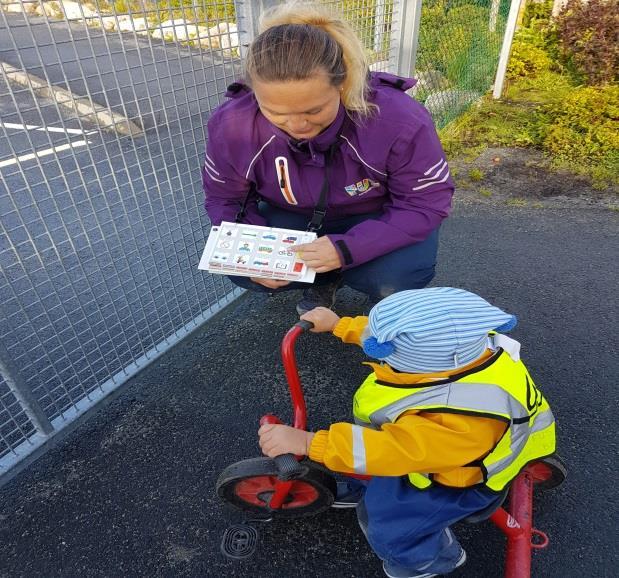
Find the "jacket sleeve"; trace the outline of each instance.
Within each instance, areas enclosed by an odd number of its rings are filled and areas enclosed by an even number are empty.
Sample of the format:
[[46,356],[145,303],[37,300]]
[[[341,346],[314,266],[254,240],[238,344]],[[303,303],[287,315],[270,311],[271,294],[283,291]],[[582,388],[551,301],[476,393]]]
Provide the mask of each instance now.
[[[234,165],[234,155],[233,150],[235,143],[232,135],[239,134],[234,125],[234,119],[226,118],[216,112],[209,121],[207,126],[208,136],[205,158],[202,168],[202,179],[205,196],[205,209],[213,225],[219,225],[222,221],[235,222],[238,213],[251,188],[251,183]],[[257,205],[258,198],[256,194],[252,194],[248,200],[245,216],[241,222],[256,225],[266,225],[266,220],[259,215]],[[225,134],[231,135],[226,138]]]
[[425,240],[430,233],[435,230],[449,213],[454,186],[441,144],[429,114],[423,109],[420,114],[423,121],[415,130],[402,131],[392,146],[387,163],[387,184],[389,199],[384,206],[382,215],[376,219],[367,220],[353,227],[343,235],[328,235],[340,253],[344,269],[357,266],[397,249]]
[[385,424],[379,431],[347,423],[332,424],[329,429],[316,432],[311,444],[309,455],[310,459],[323,463],[331,470],[347,473],[359,473],[383,476],[399,476],[414,472],[425,473],[439,473],[464,466],[487,454],[498,441],[506,426],[496,419],[454,414],[406,412],[394,423]]
[[342,317],[333,330],[333,335],[341,339],[344,343],[355,344],[361,346],[365,329],[368,322],[368,317],[364,316],[358,316],[353,318],[349,317]]

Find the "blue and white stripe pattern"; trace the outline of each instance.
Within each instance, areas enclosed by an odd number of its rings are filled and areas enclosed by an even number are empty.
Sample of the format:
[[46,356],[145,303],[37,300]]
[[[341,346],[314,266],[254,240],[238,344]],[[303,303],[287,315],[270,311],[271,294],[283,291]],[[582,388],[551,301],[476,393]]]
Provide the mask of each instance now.
[[517,318],[493,306],[477,295],[461,289],[445,287],[436,287],[417,290],[409,290],[396,293],[379,302],[370,312],[368,325],[371,336],[380,344],[391,343],[391,353],[381,358],[393,368],[410,373],[422,373],[448,370],[468,364],[480,357],[488,346],[488,332],[495,330],[507,331],[515,326]]

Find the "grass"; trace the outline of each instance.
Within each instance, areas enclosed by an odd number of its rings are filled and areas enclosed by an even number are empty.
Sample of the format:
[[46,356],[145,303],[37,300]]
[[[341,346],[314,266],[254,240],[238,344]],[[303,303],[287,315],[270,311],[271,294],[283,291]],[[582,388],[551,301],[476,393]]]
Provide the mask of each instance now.
[[527,200],[518,198],[512,198],[514,199],[509,199],[505,201],[506,204],[513,207],[520,207],[518,208],[526,207],[528,204]]
[[474,169],[469,170],[468,175],[471,180],[475,182],[479,182],[480,181],[484,178],[485,174],[481,169],[477,168],[472,168]]
[[[556,47],[550,46],[542,57],[540,50],[541,39],[529,30],[520,33],[518,51],[511,56],[517,60],[510,63],[511,75],[508,79],[502,99],[496,101],[489,94],[458,118],[439,131],[443,145],[448,155],[474,159],[487,147],[534,147],[543,151],[549,160],[551,168],[567,170],[588,177],[595,188],[602,189],[619,184],[619,137],[618,86],[614,85],[587,87],[581,85],[580,80],[556,60]],[[484,177],[473,170],[468,175],[472,181],[479,181]]]

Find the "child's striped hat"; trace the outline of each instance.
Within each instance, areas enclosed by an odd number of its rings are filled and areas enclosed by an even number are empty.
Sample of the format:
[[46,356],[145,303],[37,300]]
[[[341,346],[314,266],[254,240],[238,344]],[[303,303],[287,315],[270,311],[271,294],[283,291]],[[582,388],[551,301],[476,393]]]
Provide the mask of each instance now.
[[368,326],[370,337],[363,342],[364,351],[372,357],[381,359],[397,370],[410,373],[424,373],[448,370],[469,364],[483,354],[488,344],[487,336],[490,331],[508,331],[516,326],[516,317],[493,306],[477,295],[461,289],[445,287],[436,287],[424,289],[400,291],[382,300],[370,310]]

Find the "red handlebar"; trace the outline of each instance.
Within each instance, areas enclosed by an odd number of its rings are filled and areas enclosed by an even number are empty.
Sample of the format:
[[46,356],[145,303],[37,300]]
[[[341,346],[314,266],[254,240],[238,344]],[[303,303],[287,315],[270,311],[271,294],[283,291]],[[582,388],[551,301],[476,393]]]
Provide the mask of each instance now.
[[260,425],[273,424],[282,424],[281,420],[276,416],[272,414],[267,414],[263,416],[262,417],[259,422]]
[[282,341],[281,350],[283,364],[289,387],[293,409],[293,426],[298,429],[306,430],[306,407],[297,367],[294,347],[296,340],[301,333],[312,328],[313,324],[308,321],[300,321],[287,332]]

